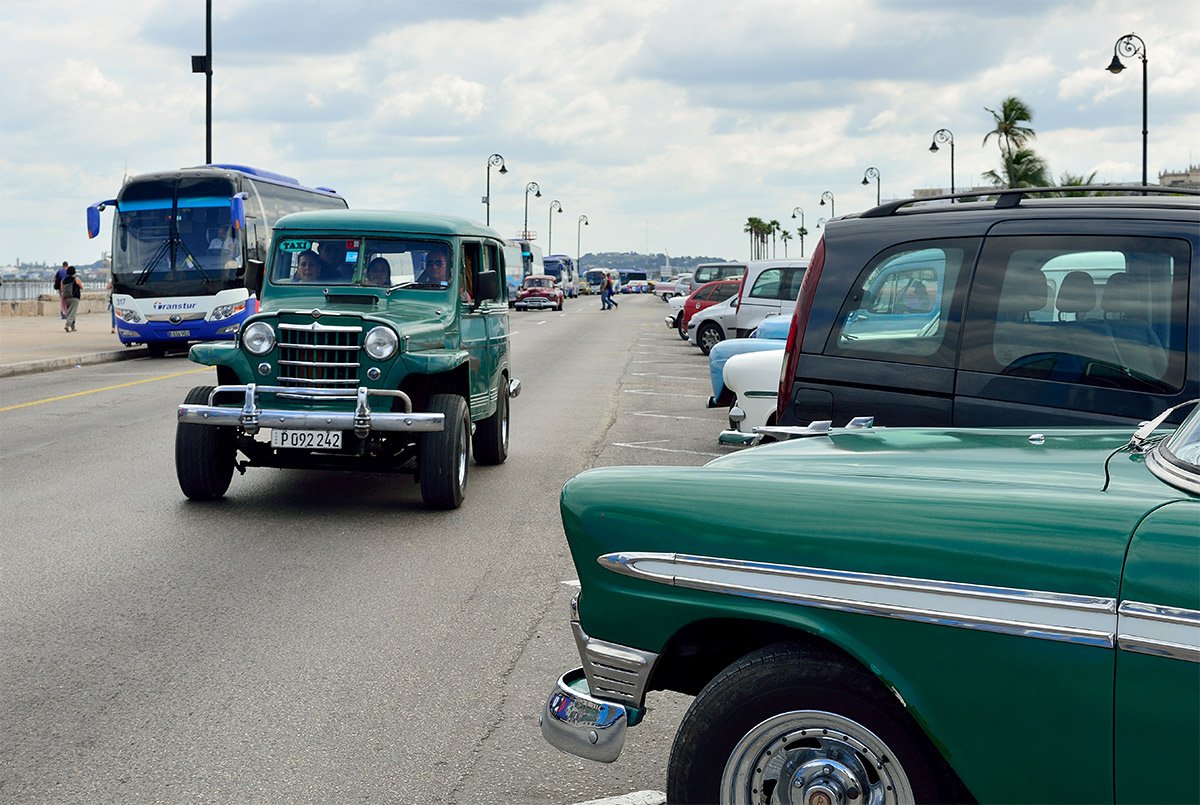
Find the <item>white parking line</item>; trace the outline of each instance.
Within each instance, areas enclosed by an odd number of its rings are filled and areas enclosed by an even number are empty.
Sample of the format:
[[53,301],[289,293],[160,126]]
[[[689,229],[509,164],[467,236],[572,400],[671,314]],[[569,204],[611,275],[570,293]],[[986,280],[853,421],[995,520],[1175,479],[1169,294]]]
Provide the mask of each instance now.
[[631,372],[630,375],[637,377],[655,377],[663,379],[670,379],[688,381],[694,381],[698,382],[702,378],[681,376],[663,375],[652,372]]
[[669,396],[679,398],[687,397],[707,400],[709,395],[683,394],[676,392],[659,392],[646,390],[622,389],[623,393],[637,394],[653,396]]
[[574,805],[663,805],[666,801],[666,796],[664,792],[649,790],[643,790],[627,794],[575,803]]
[[630,415],[657,418],[665,418],[683,420],[691,420],[709,422],[717,421],[713,418],[686,416],[680,415],[666,414],[650,412],[630,412]]
[[546,324],[547,322],[546,320],[542,320],[537,322],[536,321],[536,326],[541,326]]
[[612,446],[643,450],[704,456],[719,457],[726,454],[720,453],[713,453],[680,449],[656,447],[649,446],[645,443],[611,443]]

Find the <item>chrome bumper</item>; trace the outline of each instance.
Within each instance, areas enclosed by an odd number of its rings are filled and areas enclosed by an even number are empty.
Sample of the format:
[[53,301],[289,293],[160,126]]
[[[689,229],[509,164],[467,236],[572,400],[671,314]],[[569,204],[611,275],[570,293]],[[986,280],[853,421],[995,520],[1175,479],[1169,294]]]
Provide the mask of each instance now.
[[561,676],[546,701],[539,721],[544,739],[561,751],[591,760],[608,763],[615,761],[622,751],[626,730],[640,721],[646,688],[650,674],[658,655],[590,638],[576,621],[571,623],[578,650],[585,665]]
[[[257,434],[263,427],[275,428],[334,431],[338,430],[353,431],[362,439],[373,431],[438,432],[444,430],[444,415],[440,413],[413,413],[411,399],[402,391],[360,387],[355,390],[248,385],[217,386],[209,396],[208,405],[184,404],[178,407],[178,422],[240,428],[249,435]],[[355,410],[350,412],[265,409],[258,406],[257,395],[265,393],[284,398],[308,401],[355,400]],[[373,412],[368,401],[368,397],[388,397],[402,399],[406,412]],[[243,394],[241,407],[221,407],[212,404],[219,394]]]

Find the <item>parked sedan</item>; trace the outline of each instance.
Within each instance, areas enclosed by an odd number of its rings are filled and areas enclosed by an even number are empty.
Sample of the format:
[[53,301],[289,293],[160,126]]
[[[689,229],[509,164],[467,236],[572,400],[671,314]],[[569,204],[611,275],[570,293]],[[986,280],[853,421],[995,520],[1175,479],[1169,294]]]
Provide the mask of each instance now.
[[1174,802],[1195,800],[1200,786],[1200,415],[1196,408],[1176,431],[1159,431],[1167,413],[1139,427],[1021,429],[805,428],[813,436],[737,452],[700,467],[605,467],[571,478],[560,495],[563,525],[582,588],[571,604],[571,627],[583,664],[555,683],[540,718],[543,737],[565,752],[604,762],[618,758],[628,729],[656,714],[647,708],[647,692],[671,689],[695,697],[677,729],[666,775],[669,802]]
[[725,301],[702,310],[687,322],[687,340],[700,348],[703,354],[708,355],[713,347],[735,331],[738,297],[734,295]]
[[734,355],[724,364],[722,382],[727,395],[729,410],[729,427],[718,435],[718,442],[722,444],[746,446],[773,439],[755,431],[760,428],[775,424],[778,383],[784,356],[783,342],[775,342],[775,348]]
[[525,277],[519,290],[515,304],[516,310],[539,309],[551,309],[562,310],[564,301],[564,294],[561,288],[554,278],[548,275],[532,275]]
[[674,318],[674,326],[684,340],[688,339],[688,327],[689,323],[696,313],[737,296],[741,282],[740,278],[718,280],[702,285],[684,299],[680,311]]

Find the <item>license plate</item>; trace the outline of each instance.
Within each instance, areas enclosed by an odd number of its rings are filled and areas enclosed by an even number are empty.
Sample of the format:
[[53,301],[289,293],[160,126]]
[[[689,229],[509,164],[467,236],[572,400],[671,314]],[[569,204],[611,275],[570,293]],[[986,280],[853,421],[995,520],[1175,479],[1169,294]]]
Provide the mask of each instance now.
[[330,450],[340,449],[342,445],[342,431],[304,430],[287,430],[273,429],[271,435],[271,443],[272,447]]
[[172,330],[168,332],[168,338],[186,338],[190,337],[190,330]]

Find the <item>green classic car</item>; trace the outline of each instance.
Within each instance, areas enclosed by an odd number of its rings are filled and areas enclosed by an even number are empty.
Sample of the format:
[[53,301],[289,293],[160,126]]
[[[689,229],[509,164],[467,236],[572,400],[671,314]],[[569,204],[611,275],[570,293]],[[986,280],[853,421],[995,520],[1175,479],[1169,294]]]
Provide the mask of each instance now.
[[564,485],[560,512],[582,588],[572,603],[571,628],[584,666],[561,676],[539,719],[544,738],[565,752],[608,763],[618,758],[627,729],[648,718],[647,691],[672,690],[696,696],[675,734],[666,788],[669,802],[781,803],[1026,802],[1196,802],[1200,795],[1200,421],[1198,408],[1171,434],[1160,428],[1167,414],[1136,429],[910,429],[809,427],[809,437],[749,449],[696,468],[612,467],[583,472]]
[[506,271],[521,269],[505,265],[505,242],[494,230],[469,220],[445,215],[341,210],[293,213],[275,223],[269,263],[251,263],[248,281],[259,293],[261,308],[244,323],[235,342],[195,345],[190,359],[217,368],[217,385],[193,388],[178,410],[176,469],[181,490],[191,499],[208,500],[225,495],[235,468],[271,467],[413,472],[418,478],[423,501],[433,508],[457,508],[463,500],[471,454],[481,464],[502,464],[508,455],[509,401],[521,391],[510,370]]

